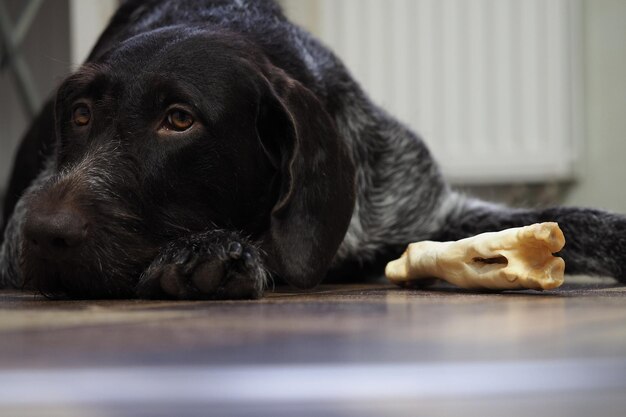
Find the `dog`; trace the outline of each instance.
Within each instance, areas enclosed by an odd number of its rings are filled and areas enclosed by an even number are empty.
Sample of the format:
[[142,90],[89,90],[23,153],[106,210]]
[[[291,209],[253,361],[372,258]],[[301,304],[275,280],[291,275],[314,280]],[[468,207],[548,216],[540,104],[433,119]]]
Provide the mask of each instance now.
[[269,0],[130,0],[123,3],[96,44],[85,64],[61,84],[54,98],[47,103],[20,144],[4,204],[4,237],[0,254],[1,286],[31,288],[47,295],[86,298],[244,299],[261,297],[269,279],[279,279],[299,289],[313,288],[332,272],[357,275],[397,256],[409,242],[427,239],[450,240],[542,221],[558,221],[568,242],[561,254],[569,272],[626,278],[626,219],[619,215],[583,208],[513,209],[469,198],[449,188],[421,138],[371,102],[337,57],[306,32],[288,21],[277,4]]

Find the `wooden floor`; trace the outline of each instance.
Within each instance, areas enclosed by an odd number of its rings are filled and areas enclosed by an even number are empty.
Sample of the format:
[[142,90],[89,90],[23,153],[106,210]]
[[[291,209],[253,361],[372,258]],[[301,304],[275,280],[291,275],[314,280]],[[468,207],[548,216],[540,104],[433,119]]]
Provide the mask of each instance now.
[[245,416],[370,416],[509,415],[626,416],[626,287],[611,280],[569,278],[562,288],[549,292],[473,293],[442,286],[429,290],[406,290],[383,284],[324,286],[305,294],[280,288],[258,301],[224,302],[118,301],[51,301],[27,293],[0,291],[0,416],[212,415]]

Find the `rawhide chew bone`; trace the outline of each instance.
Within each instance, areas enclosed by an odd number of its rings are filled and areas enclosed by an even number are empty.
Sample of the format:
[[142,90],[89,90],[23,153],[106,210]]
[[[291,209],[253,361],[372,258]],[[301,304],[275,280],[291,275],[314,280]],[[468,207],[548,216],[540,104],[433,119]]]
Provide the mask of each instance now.
[[539,223],[523,227],[507,229],[499,232],[485,233],[458,241],[444,242],[425,241],[409,244],[407,249],[399,259],[389,262],[386,267],[385,274],[390,281],[399,285],[409,284],[426,278],[439,278],[465,289],[493,289],[497,290],[528,289],[544,290],[556,288],[563,283],[565,263],[562,258],[552,256],[565,246],[565,238],[557,223]]

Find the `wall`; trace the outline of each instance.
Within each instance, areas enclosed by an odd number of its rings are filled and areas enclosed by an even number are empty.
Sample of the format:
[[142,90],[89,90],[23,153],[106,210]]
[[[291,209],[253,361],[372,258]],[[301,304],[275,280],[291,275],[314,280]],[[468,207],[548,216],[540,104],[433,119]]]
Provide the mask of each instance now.
[[567,204],[572,204],[599,207],[626,214],[626,193],[623,188],[626,183],[626,0],[585,0],[585,72],[586,138],[581,163],[581,174],[579,180],[566,199]]
[[73,64],[77,67],[84,62],[102,31],[107,25],[110,18],[115,12],[118,6],[118,0],[69,0],[70,10],[71,33],[80,35],[71,37],[71,59]]

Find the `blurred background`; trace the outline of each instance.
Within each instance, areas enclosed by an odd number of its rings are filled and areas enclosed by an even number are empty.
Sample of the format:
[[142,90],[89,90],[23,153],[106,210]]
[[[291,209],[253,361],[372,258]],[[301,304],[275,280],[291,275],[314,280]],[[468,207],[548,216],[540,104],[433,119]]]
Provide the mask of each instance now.
[[[626,178],[626,0],[281,0],[289,16],[334,49],[375,101],[421,134],[440,163],[447,178],[458,187],[486,198],[521,205],[571,204],[598,207],[626,214],[626,196],[621,187]],[[83,60],[119,2],[112,0],[0,0],[0,69],[0,195],[3,194],[14,151],[32,116],[64,77]]]

